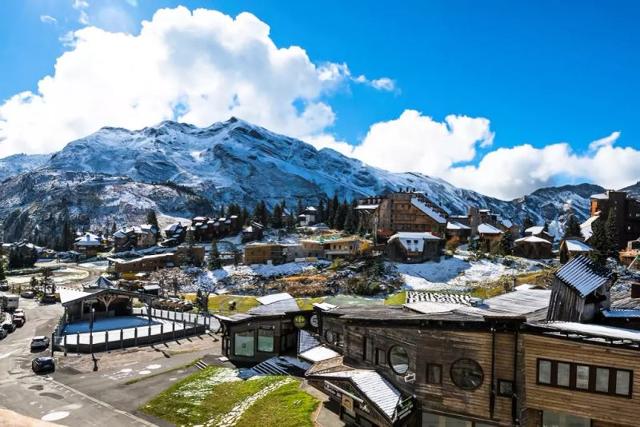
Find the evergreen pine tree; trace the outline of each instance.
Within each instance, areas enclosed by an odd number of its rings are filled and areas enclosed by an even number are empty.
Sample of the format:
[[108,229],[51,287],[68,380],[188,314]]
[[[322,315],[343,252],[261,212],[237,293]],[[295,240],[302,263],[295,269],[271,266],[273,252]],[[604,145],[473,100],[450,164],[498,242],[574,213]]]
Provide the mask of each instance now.
[[591,257],[594,262],[599,265],[605,265],[610,246],[608,240],[604,222],[602,218],[599,218],[592,222],[592,233],[589,242],[593,249]]
[[356,233],[357,229],[357,217],[355,209],[356,205],[356,201],[351,202],[353,203],[348,204],[347,209],[346,215],[344,223],[344,231],[350,234]]
[[[146,223],[150,225],[155,228],[155,238],[157,239],[160,235],[160,230],[157,217],[155,210],[152,210],[152,209],[147,211],[146,219]],[[114,225],[115,227],[115,222]]]
[[283,224],[282,220],[283,212],[282,208],[280,204],[276,204],[273,210],[271,223],[273,228],[278,229],[282,228]]
[[581,231],[580,226],[574,214],[570,214],[565,225],[565,229],[563,237],[565,239],[573,238],[581,236]]
[[240,219],[241,219],[240,223],[243,225],[247,225],[249,221],[249,213],[247,208],[245,207],[243,207],[241,212],[241,216]]
[[611,208],[609,212],[607,219],[605,223],[605,231],[607,239],[608,246],[607,255],[616,259],[618,258],[618,249],[619,245],[616,224],[616,213],[615,208]]
[[523,220],[523,225],[522,236],[526,235],[525,230],[535,225],[532,219],[528,216]]
[[333,228],[340,230],[344,229],[345,221],[348,209],[348,205],[345,199],[343,203],[338,205],[336,209],[333,224]]
[[504,256],[507,255],[511,255],[513,252],[513,237],[510,231],[503,232],[503,234],[498,244],[498,248],[497,249],[499,254]]
[[217,241],[214,239],[211,244],[211,246],[208,263],[208,269],[210,270],[214,270],[222,268],[222,266],[217,245]]
[[4,268],[4,262],[1,256],[0,257],[0,281],[2,281],[6,280],[6,276]]
[[317,213],[317,222],[320,223],[324,223],[326,220],[325,206],[324,199],[321,198],[319,201]]

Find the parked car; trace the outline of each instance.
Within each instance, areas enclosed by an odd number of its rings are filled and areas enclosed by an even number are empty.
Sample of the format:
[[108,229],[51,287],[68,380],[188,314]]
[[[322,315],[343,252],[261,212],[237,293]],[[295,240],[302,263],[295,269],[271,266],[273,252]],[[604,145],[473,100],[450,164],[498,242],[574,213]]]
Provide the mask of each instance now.
[[5,279],[4,281],[0,281],[0,291],[4,291],[6,292],[10,290],[10,288],[8,283]]
[[0,328],[0,339],[4,339],[8,334],[8,333],[4,328]]
[[7,333],[11,333],[15,331],[16,327],[16,325],[14,325],[12,321],[8,320],[8,321],[3,322],[1,326]]
[[40,302],[42,304],[54,304],[57,302],[54,294],[45,294],[41,297]]
[[27,299],[31,299],[35,298],[36,295],[34,291],[28,290],[26,291],[21,292],[20,296],[23,298]]
[[32,360],[32,369],[34,373],[39,374],[47,373],[55,371],[55,360],[51,357],[38,357]]
[[26,315],[24,311],[24,309],[20,308],[16,309],[15,309],[13,313],[14,316],[19,316],[23,317],[26,322]]
[[24,317],[20,316],[13,316],[12,323],[17,327],[21,327],[24,325],[25,321]]
[[49,338],[48,338],[44,336],[35,336],[37,337],[33,337],[31,342],[30,347],[32,351],[41,351],[47,348],[48,348],[49,344]]

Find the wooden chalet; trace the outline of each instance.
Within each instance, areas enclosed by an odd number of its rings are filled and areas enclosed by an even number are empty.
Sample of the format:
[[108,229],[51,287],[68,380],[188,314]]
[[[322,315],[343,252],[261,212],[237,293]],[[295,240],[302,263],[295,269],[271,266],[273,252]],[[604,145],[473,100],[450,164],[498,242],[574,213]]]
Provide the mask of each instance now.
[[545,225],[536,225],[525,229],[525,236],[531,236],[541,238],[553,243],[554,237],[549,233],[545,229]]
[[552,244],[549,240],[539,237],[531,235],[515,240],[514,243],[513,253],[517,256],[532,259],[548,259],[553,258],[552,248]]
[[419,263],[432,260],[439,260],[442,250],[443,239],[428,232],[399,232],[390,237],[385,248],[385,253],[390,260],[403,263]]
[[565,260],[567,261],[572,259],[575,257],[582,255],[588,256],[592,253],[593,249],[588,245],[579,239],[564,239],[561,243],[559,248],[560,256],[561,261]]
[[262,240],[264,233],[264,225],[261,224],[255,221],[251,221],[249,225],[243,228],[241,234],[241,239],[242,243],[245,243],[253,241]]

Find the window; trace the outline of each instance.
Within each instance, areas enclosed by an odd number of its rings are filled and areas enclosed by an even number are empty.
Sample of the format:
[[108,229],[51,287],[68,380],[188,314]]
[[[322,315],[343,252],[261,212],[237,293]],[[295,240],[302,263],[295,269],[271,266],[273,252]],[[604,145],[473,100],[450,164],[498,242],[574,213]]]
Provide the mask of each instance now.
[[407,353],[405,349],[401,346],[396,345],[390,348],[389,355],[389,365],[395,373],[400,375],[404,374],[408,371],[409,365],[409,358]]
[[442,365],[438,364],[434,364],[428,363],[426,371],[426,382],[429,384],[442,384]]
[[577,389],[584,390],[589,390],[589,385],[590,367],[585,365],[576,365],[576,383],[575,385]]
[[616,373],[615,394],[627,396],[631,395],[630,394],[631,380],[631,372],[626,370],[617,370]]
[[543,384],[551,384],[551,361],[545,360],[538,360],[538,383]]
[[253,357],[255,353],[254,344],[254,330],[238,332],[234,333],[234,354],[237,356]]
[[365,336],[364,338],[363,336],[363,352],[362,359],[365,361],[371,361],[372,356],[373,352],[371,340]]
[[274,352],[274,341],[275,333],[273,328],[259,328],[258,331],[258,344],[257,348],[258,352]]
[[633,372],[629,370],[572,363],[568,362],[554,361],[542,359],[538,359],[538,384],[574,389],[575,390],[596,393],[603,393],[620,396],[631,397],[632,393]]
[[376,364],[381,365],[385,365],[386,363],[386,352],[382,349],[378,348],[377,350],[376,348]]
[[570,387],[570,377],[571,365],[568,363],[558,362],[556,370],[556,385],[563,387]]
[[609,390],[609,369],[605,368],[596,368],[596,376],[595,391],[607,393]]
[[509,380],[498,380],[498,395],[504,397],[512,397],[513,395],[513,382]]
[[478,388],[483,382],[483,372],[481,367],[475,360],[463,358],[453,363],[450,373],[453,383],[460,388],[464,390],[473,390]]
[[543,415],[542,424],[543,427],[591,427],[591,420],[587,418],[578,417],[567,414],[550,412],[548,411],[543,411]]

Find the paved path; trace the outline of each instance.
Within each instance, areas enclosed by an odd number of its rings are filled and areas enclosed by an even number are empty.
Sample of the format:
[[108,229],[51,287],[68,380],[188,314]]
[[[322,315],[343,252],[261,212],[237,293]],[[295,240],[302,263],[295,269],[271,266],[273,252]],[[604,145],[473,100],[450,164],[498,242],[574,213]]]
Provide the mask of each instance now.
[[[33,300],[27,300],[20,298],[20,306],[25,309],[27,323],[0,342],[0,406],[30,417],[55,422],[62,425],[83,427],[88,426],[146,426],[154,424],[117,409],[105,402],[78,391],[55,380],[56,374],[49,376],[36,376],[30,369],[31,359],[38,355],[30,353],[29,344],[33,335],[49,335],[62,312],[60,304],[40,306]],[[49,351],[42,353],[49,355]]]

